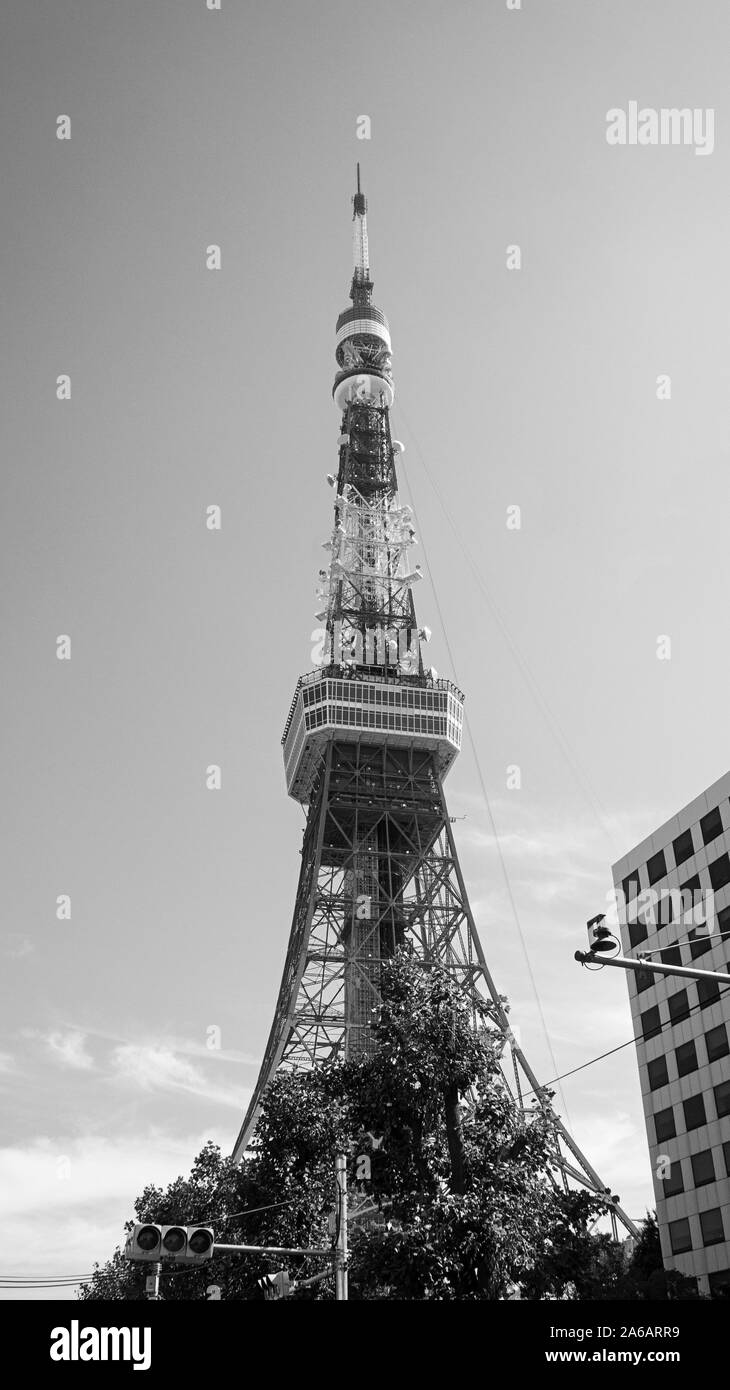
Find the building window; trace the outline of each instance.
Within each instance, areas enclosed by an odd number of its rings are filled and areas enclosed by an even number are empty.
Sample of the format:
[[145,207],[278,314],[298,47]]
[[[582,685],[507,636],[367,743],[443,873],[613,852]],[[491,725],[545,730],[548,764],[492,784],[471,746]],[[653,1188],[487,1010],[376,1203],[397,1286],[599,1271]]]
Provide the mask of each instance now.
[[709,1286],[711,1294],[720,1294],[726,1298],[730,1289],[730,1268],[719,1271],[709,1273]]
[[698,998],[702,1009],[710,1006],[718,999],[720,994],[718,981],[710,979],[699,979],[697,983]]
[[721,1209],[716,1208],[700,1213],[700,1223],[703,1245],[708,1246],[724,1242],[724,1230]]
[[622,886],[624,898],[627,905],[633,903],[640,893],[640,880],[639,871],[636,870],[622,880]]
[[661,1020],[659,1006],[655,1006],[641,1013],[640,1018],[642,1038],[649,1039],[661,1032]]
[[717,930],[721,937],[726,934],[730,934],[730,905],[719,911],[717,915]]
[[648,930],[645,922],[635,921],[629,923],[628,928],[630,944],[635,947],[648,938]]
[[673,849],[676,867],[678,867],[693,855],[694,851],[691,830],[688,829],[673,841]]
[[680,885],[680,890],[682,897],[682,912],[685,922],[689,916],[690,921],[696,924],[703,920],[704,915],[703,911],[701,882],[699,874],[695,874],[691,879]]
[[652,885],[666,875],[667,871],[664,851],[660,850],[647,861],[647,869],[649,884]]
[[713,1088],[718,1118],[730,1114],[730,1080],[726,1080]]
[[730,1176],[730,1141],[725,1141],[722,1146],[723,1150],[723,1155],[727,1174]]
[[672,1138],[676,1137],[676,1127],[674,1110],[671,1106],[661,1111],[655,1113],[654,1118],[656,1137],[656,1141],[660,1144]]
[[683,989],[668,997],[669,1013],[672,1024],[676,1024],[686,1019],[690,1014],[687,990]]
[[642,968],[635,972],[636,985],[637,993],[640,993],[651,987],[656,981],[656,976],[648,969]]
[[730,883],[730,858],[726,852],[709,865],[709,871],[712,887],[715,892],[719,892],[723,887]]
[[664,888],[659,890],[659,899],[656,908],[656,922],[657,928],[671,925],[674,918],[672,891],[677,891]]
[[662,1180],[663,1192],[663,1196],[666,1198],[685,1192],[682,1170],[682,1166],[680,1160],[671,1164],[669,1176]]
[[675,1051],[678,1075],[683,1076],[689,1074],[698,1069],[698,1062],[694,1040],[691,1040],[678,1047]]
[[648,1063],[648,1074],[650,1089],[653,1091],[668,1083],[668,1074],[666,1057],[663,1055],[658,1058]]
[[691,1156],[691,1161],[694,1186],[699,1187],[709,1184],[715,1180],[715,1170],[711,1150],[707,1149]]
[[702,1094],[697,1094],[684,1101],[683,1106],[685,1125],[687,1131],[691,1131],[700,1127],[706,1123],[706,1116],[704,1098]]
[[671,965],[682,965],[681,951],[678,945],[663,949],[660,953],[661,960],[664,964]]
[[701,931],[693,931],[690,935],[690,952],[692,960],[696,960],[697,958],[711,949],[713,944],[712,939],[709,935]]
[[710,843],[722,833],[723,829],[722,820],[719,807],[717,807],[700,819],[700,827],[704,844],[706,845]]
[[708,1061],[713,1062],[727,1055],[730,1051],[726,1025],[723,1023],[705,1033]]
[[692,1249],[692,1243],[689,1222],[686,1217],[669,1223],[669,1229],[671,1249],[673,1254],[680,1254]]

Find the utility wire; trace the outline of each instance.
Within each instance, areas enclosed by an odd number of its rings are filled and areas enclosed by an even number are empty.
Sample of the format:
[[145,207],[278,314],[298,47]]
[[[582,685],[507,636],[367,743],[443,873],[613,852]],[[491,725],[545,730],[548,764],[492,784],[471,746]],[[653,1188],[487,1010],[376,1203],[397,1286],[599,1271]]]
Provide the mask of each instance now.
[[[573,1075],[622,1050],[639,1042],[645,1042],[664,1033],[667,1029],[672,1028],[706,1006],[699,1002],[689,1008],[682,1018],[675,1021],[670,1018],[651,1031],[650,1035],[635,1035],[621,1044],[593,1058],[573,1069],[545,1083],[544,1086],[550,1086]],[[730,985],[719,989],[718,998],[730,992]],[[524,1093],[528,1095],[537,1093],[532,1089]]]
[[515,643],[499,611],[482,574],[474,559],[460,535],[455,522],[436,482],[426,462],[417,437],[400,404],[399,410],[417,451],[421,464],[445,518],[451,529],[464,558],[474,574],[477,584],[519,670],[576,781],[584,794],[601,830],[613,848],[613,836],[607,825],[608,817],[571,752],[557,720],[550,709],[525,658]]
[[[482,794],[486,807],[494,841],[511,910],[517,929],[528,975],[532,988],[548,1051],[553,1068],[557,1071],[557,1065],[546,1023],[520,919],[500,841],[469,719],[465,711],[464,722]],[[425,547],[421,541],[424,562],[431,585],[442,634],[446,647],[455,681],[459,683],[455,663],[433,574]],[[406,483],[417,528],[421,532],[410,479]],[[569,1128],[572,1128],[563,1091],[559,1089],[560,1100]]]

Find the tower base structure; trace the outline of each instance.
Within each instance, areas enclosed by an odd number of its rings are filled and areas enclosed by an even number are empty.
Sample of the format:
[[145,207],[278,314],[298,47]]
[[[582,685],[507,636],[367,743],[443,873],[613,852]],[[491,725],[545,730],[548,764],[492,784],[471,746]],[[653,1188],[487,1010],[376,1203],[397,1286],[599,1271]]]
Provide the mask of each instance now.
[[332,732],[322,746],[303,839],[301,870],[286,960],[273,1023],[258,1080],[233,1152],[241,1158],[251,1137],[266,1087],[279,1068],[310,1069],[340,1058],[360,1056],[370,1051],[378,1008],[382,966],[403,943],[412,943],[425,968],[437,962],[473,1002],[475,1026],[486,1010],[492,1027],[503,1036],[502,1075],[516,1105],[529,1117],[537,1106],[550,1118],[553,1180],[566,1190],[575,1182],[603,1202],[616,1234],[618,1222],[634,1235],[635,1226],[565,1129],[517,1042],[485,958],[469,904],[444,794],[439,751],[402,740],[375,742],[342,730]]

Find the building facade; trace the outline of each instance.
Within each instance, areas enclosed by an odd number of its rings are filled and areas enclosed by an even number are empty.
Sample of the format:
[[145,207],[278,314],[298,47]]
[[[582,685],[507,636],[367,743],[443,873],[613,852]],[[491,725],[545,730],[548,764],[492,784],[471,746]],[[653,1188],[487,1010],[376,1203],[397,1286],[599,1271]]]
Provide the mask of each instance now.
[[[626,971],[664,1264],[697,1279],[701,1294],[730,1289],[730,986],[711,980]],[[655,960],[711,971],[730,971],[730,776],[729,772],[613,866],[623,952],[634,957],[649,952]]]

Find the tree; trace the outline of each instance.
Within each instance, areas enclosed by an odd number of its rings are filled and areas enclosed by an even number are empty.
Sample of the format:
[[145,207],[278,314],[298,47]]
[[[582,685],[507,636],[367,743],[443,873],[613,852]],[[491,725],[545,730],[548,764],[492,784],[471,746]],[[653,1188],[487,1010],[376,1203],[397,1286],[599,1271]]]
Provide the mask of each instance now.
[[[267,1090],[251,1150],[238,1166],[209,1143],[200,1154],[188,1179],[179,1178],[165,1190],[149,1186],[135,1203],[137,1221],[210,1223],[226,1242],[331,1248],[328,1220],[334,1201],[334,1156],[339,1150],[349,1153],[353,1197],[369,1198],[376,1215],[351,1227],[350,1292],[354,1299],[482,1300],[506,1297],[516,1284],[527,1297],[577,1297],[577,1290],[591,1287],[599,1256],[605,1260],[609,1241],[587,1234],[601,1206],[587,1194],[563,1194],[551,1179],[550,1119],[537,1098],[526,1115],[514,1105],[499,1075],[502,1035],[491,1026],[487,1004],[475,1027],[471,1005],[441,965],[428,966],[404,950],[382,969],[381,1007],[372,1055],[303,1073],[278,1073]],[[257,1278],[273,1264],[266,1256],[227,1256],[200,1267],[163,1273],[163,1298],[200,1298],[209,1282],[220,1284],[227,1299],[255,1298]],[[141,1298],[145,1270],[128,1266],[118,1253],[94,1275],[82,1298]],[[288,1259],[292,1276],[307,1277],[325,1266],[316,1256]],[[311,1298],[332,1297],[331,1288],[317,1284],[295,1296]]]

